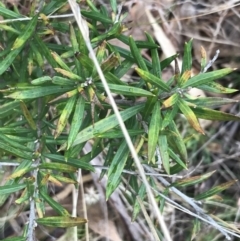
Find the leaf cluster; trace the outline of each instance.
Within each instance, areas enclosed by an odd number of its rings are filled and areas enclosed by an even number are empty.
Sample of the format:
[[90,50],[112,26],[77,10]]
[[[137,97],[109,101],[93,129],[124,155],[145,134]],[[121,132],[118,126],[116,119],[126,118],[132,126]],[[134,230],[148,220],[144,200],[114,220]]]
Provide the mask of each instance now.
[[[34,14],[34,3],[29,13],[30,21],[11,21],[0,24],[1,33],[0,40],[2,47],[0,54],[0,95],[0,151],[1,159],[18,165],[0,188],[0,206],[2,206],[11,193],[22,191],[15,203],[22,204],[34,198],[38,215],[37,224],[58,227],[69,227],[85,223],[86,219],[74,218],[48,194],[48,184],[74,183],[77,187],[76,172],[80,169],[94,171],[94,167],[89,162],[101,152],[106,154],[104,166],[109,170],[102,171],[101,178],[105,173],[108,178],[106,193],[108,199],[121,182],[124,170],[135,171],[135,167],[127,145],[103,86],[80,31],[74,24],[49,18],[50,13],[56,13],[68,8],[65,1],[54,0],[45,3],[39,14]],[[80,10],[87,22],[90,30],[89,37],[105,77],[118,105],[122,118],[126,125],[137,152],[143,163],[153,167],[162,166],[162,171],[167,174],[175,174],[187,168],[187,152],[184,140],[175,122],[180,113],[199,134],[205,134],[197,118],[225,121],[231,120],[240,121],[239,117],[213,109],[222,105],[236,102],[231,99],[216,97],[193,97],[188,94],[190,88],[197,88],[211,92],[230,94],[236,91],[220,85],[215,81],[232,72],[231,67],[206,73],[202,71],[198,75],[192,76],[192,40],[185,44],[182,69],[167,80],[162,79],[162,71],[177,59],[178,55],[171,56],[160,62],[159,47],[147,32],[145,41],[135,41],[132,36],[124,36],[124,26],[116,13],[117,9],[115,1],[111,1],[113,14],[111,15],[103,5],[99,10],[88,0],[88,8]],[[139,204],[134,197],[138,194],[143,200],[147,192],[137,176],[131,176],[129,184],[134,191],[132,203],[134,209],[133,220],[140,210]],[[0,14],[6,21],[25,17],[15,10],[10,10],[0,3]],[[175,182],[174,187],[193,185],[206,179],[209,174]],[[63,34],[69,36],[70,45],[56,43],[47,41],[47,36],[59,36]],[[219,187],[197,196],[197,200],[211,197],[231,184]],[[125,82],[122,77],[134,68],[139,78],[131,83]],[[45,207],[48,203],[57,213],[59,217],[45,217]],[[117,39],[130,46],[128,50],[112,44],[111,39]],[[141,56],[142,48],[149,49],[152,59],[150,61]],[[91,152],[86,154],[82,151],[86,143],[94,140]],[[203,50],[201,64],[201,70],[205,68],[207,61]],[[37,169],[36,176],[31,175]]]

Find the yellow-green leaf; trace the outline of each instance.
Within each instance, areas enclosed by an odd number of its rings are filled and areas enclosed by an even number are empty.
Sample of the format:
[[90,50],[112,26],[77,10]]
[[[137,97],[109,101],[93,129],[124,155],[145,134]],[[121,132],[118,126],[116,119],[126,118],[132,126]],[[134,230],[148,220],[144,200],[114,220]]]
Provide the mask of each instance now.
[[87,223],[87,220],[83,218],[75,217],[71,217],[53,216],[55,217],[50,217],[40,218],[36,219],[36,222],[41,225],[52,227],[56,227],[67,228],[72,227],[79,226],[85,223]]
[[180,99],[179,99],[177,103],[178,106],[181,111],[187,119],[191,126],[196,130],[202,134],[204,134],[204,132],[201,127],[196,116],[192,110],[184,100]]
[[51,163],[43,163],[39,165],[39,168],[42,169],[48,169],[57,171],[62,172],[73,172],[73,173],[77,171],[77,168],[69,165],[67,164],[59,163],[55,163],[49,162]]
[[[73,146],[84,142],[88,140],[93,138],[99,134],[97,133],[103,133],[113,128],[119,124],[115,114],[112,115],[107,117],[95,123],[94,126],[92,125],[89,126],[84,129],[79,133],[78,134],[73,144]],[[130,118],[138,113],[143,107],[143,105],[137,105],[133,107],[131,107],[121,112],[120,113],[121,116],[123,120],[124,121]]]
[[225,183],[224,183],[212,188],[209,190],[196,196],[195,197],[196,200],[200,200],[212,197],[214,195],[227,189],[231,186],[236,182],[239,180],[232,180],[230,181],[229,181]]
[[25,117],[30,127],[34,130],[36,130],[36,126],[35,121],[34,121],[32,116],[27,107],[23,101],[21,101],[20,104],[20,106],[23,112],[23,114]]
[[165,100],[162,105],[163,105],[163,108],[168,108],[172,106],[177,102],[179,98],[179,94],[177,93],[174,94]]
[[33,99],[53,94],[58,94],[66,92],[74,88],[70,86],[39,86],[37,87],[36,87],[29,89],[17,91],[7,96],[8,98],[17,99]]
[[230,68],[229,68],[225,68],[223,69],[214,71],[206,73],[201,73],[191,78],[186,82],[182,85],[182,88],[192,87],[196,87],[197,86],[206,84],[211,82],[217,79],[221,78],[230,73],[235,70]]
[[170,92],[170,87],[161,79],[152,74],[147,71],[145,71],[139,68],[135,68],[135,69],[139,76],[147,82],[148,82],[155,85],[160,88],[160,89],[168,92],[169,90]]
[[64,108],[57,124],[56,130],[54,136],[54,138],[56,138],[61,134],[67,123],[69,117],[73,109],[76,99],[76,95],[75,95],[70,98],[69,99],[66,104],[65,108]]
[[85,100],[80,94],[77,100],[74,113],[71,125],[68,137],[67,149],[69,149],[72,145],[74,141],[75,140],[82,123],[82,122],[84,118]]
[[214,110],[208,108],[198,107],[194,107],[196,108],[191,108],[192,110],[198,118],[200,118],[210,120],[230,121],[232,120],[235,121],[240,121],[240,117],[220,111]]
[[18,35],[18,37],[15,41],[13,45],[12,50],[14,50],[22,47],[31,36],[33,33],[36,27],[38,18],[38,14],[36,14],[29,22],[25,27],[23,31],[19,37]]
[[168,152],[168,146],[167,137],[164,135],[162,135],[160,134],[158,142],[159,143],[159,147],[161,159],[163,166],[165,170],[169,175],[170,173],[170,160]]
[[148,163],[150,163],[152,161],[154,154],[156,150],[158,139],[161,122],[161,119],[160,106],[158,101],[156,101],[156,102],[153,109],[152,116],[150,122],[148,136]]
[[173,183],[172,186],[174,186],[179,187],[179,186],[183,187],[191,185],[194,185],[199,183],[205,180],[210,177],[214,172],[215,174],[215,171],[213,171],[205,174],[192,177],[186,178],[181,179]]
[[26,187],[26,184],[14,184],[10,185],[0,186],[0,195],[4,195],[16,192]]
[[70,215],[68,211],[52,198],[51,199],[50,195],[45,192],[44,191],[40,189],[39,191],[40,197],[42,197],[44,200],[45,201],[60,215],[64,216],[65,217],[69,217]]

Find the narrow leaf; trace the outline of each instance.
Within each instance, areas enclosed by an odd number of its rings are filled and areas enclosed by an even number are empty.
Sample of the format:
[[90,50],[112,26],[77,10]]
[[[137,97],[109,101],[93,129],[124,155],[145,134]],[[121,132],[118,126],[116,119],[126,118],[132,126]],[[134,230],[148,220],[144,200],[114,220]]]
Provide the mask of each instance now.
[[76,172],[77,170],[77,168],[69,165],[70,164],[56,163],[43,163],[39,165],[39,168],[42,169],[49,169],[61,172]]
[[[141,96],[143,97],[156,96],[149,91],[145,90],[141,88],[134,87],[126,85],[108,84],[108,85],[110,89],[113,93],[125,95],[130,96]],[[95,84],[97,87],[101,87],[99,88],[104,89],[102,83],[97,83]]]
[[150,163],[151,162],[155,152],[157,145],[159,134],[159,133],[161,122],[160,106],[158,101],[156,101],[156,102],[153,109],[152,116],[150,122],[148,136],[148,163]]
[[83,218],[74,217],[70,217],[54,216],[55,217],[50,217],[40,218],[36,219],[36,222],[41,225],[52,227],[56,227],[67,228],[72,227],[79,226],[85,223],[87,223],[87,220]]
[[200,200],[212,197],[214,195],[227,189],[239,180],[231,180],[233,181],[229,181],[223,184],[217,185],[219,186],[214,187],[207,191],[196,196],[195,197],[196,200]]
[[126,141],[124,140],[121,144],[118,150],[114,156],[108,171],[108,178],[106,192],[106,198],[108,199],[110,196],[112,194],[119,184],[121,180],[121,175],[128,157],[129,153],[129,150]]
[[54,138],[56,138],[61,134],[67,123],[69,117],[72,112],[76,99],[76,95],[75,95],[68,99],[68,100],[64,109],[63,110],[61,115],[57,124],[56,130],[54,136]]
[[[79,133],[78,134],[73,144],[73,146],[86,141],[93,138],[99,134],[97,133],[103,133],[113,128],[118,125],[118,121],[114,113],[113,115],[112,115],[101,120],[95,123],[94,126],[92,125],[86,128]],[[124,121],[125,121],[138,113],[143,107],[143,105],[137,105],[133,107],[131,107],[121,112],[120,113],[123,120]]]
[[199,183],[205,180],[211,176],[212,176],[213,172],[214,173],[216,172],[214,171],[210,172],[205,174],[192,177],[181,179],[173,183],[172,186],[179,187],[185,187],[190,185],[194,185]]
[[15,148],[4,142],[0,140],[0,149],[1,149],[14,155],[18,157],[19,157],[30,160],[32,159],[32,155],[30,155],[17,148]]
[[21,34],[22,35],[19,35],[17,39],[15,41],[13,45],[12,50],[14,50],[22,47],[31,36],[33,33],[36,27],[38,18],[38,14],[36,14],[29,22],[25,27]]
[[230,68],[225,68],[223,69],[214,71],[206,73],[201,73],[193,77],[183,84],[182,88],[191,87],[195,87],[197,86],[206,84],[211,82],[217,79],[221,78],[230,73],[235,70]]
[[179,99],[177,103],[178,106],[181,111],[187,119],[191,126],[196,130],[202,134],[204,134],[204,132],[201,127],[196,116],[192,110],[187,104],[184,100],[180,99]]
[[147,72],[148,70],[148,69],[145,63],[141,54],[141,53],[137,47],[137,46],[135,42],[132,37],[131,35],[129,38],[129,44],[131,52],[139,68]]
[[81,126],[82,122],[84,118],[85,102],[84,98],[80,95],[78,98],[75,108],[75,109],[71,125],[68,137],[68,144],[67,149],[69,149],[72,145],[73,143],[76,138],[78,132]]
[[192,52],[191,54],[192,48],[192,39],[187,43],[185,43],[184,50],[184,54],[183,58],[182,69],[181,73],[184,73],[186,71],[190,71],[192,67]]
[[64,208],[57,202],[53,199],[46,193],[42,190],[39,190],[39,193],[40,195],[44,200],[45,201],[60,215],[67,217],[71,216],[70,215],[66,209]]
[[170,87],[161,79],[150,73],[139,68],[135,68],[136,71],[142,79],[146,80],[145,81],[155,85],[160,88],[160,89],[168,92],[169,90],[170,92]]
[[65,86],[38,86],[40,87],[36,87],[29,89],[25,90],[17,91],[7,96],[8,98],[19,99],[33,99],[53,94],[61,94],[65,92],[69,91],[74,88],[73,87]]
[[210,109],[201,107],[194,107],[196,108],[191,108],[195,115],[199,118],[210,120],[228,121],[240,121],[240,117],[220,111]]
[[30,127],[34,130],[36,130],[36,125],[34,120],[33,119],[33,118],[26,105],[22,100],[20,103],[20,106],[23,112],[23,114],[27,121]]
[[26,184],[14,184],[10,185],[0,186],[0,195],[4,195],[16,192],[26,187]]
[[160,152],[160,154],[163,166],[165,170],[169,175],[170,173],[170,161],[168,152],[168,148],[167,137],[164,135],[160,135],[158,141]]

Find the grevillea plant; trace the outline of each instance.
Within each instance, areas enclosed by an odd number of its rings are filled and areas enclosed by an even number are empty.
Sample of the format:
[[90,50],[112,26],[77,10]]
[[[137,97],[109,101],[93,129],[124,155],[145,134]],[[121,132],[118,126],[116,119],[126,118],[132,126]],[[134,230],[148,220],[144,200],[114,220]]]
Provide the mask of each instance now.
[[[14,202],[19,205],[24,204],[29,207],[30,215],[21,237],[5,240],[33,240],[36,224],[57,227],[70,227],[80,225],[88,221],[81,217],[72,217],[66,209],[49,195],[48,183],[73,183],[77,189],[78,183],[76,174],[80,169],[93,172],[94,168],[90,163],[92,159],[101,153],[106,158],[101,176],[107,175],[106,198],[108,199],[120,184],[123,176],[129,176],[129,186],[126,187],[131,194],[134,220],[140,211],[141,203],[146,197],[146,189],[138,175],[130,175],[125,171],[138,172],[115,113],[112,110],[111,104],[88,49],[83,35],[75,24],[51,18],[52,14],[66,13],[70,8],[66,1],[61,0],[43,1],[37,12],[34,0],[26,16],[19,13],[16,9],[11,10],[0,2],[0,15],[4,18],[0,25],[0,48],[0,153],[1,157],[0,170],[4,170],[6,164],[12,166],[12,173],[3,179],[0,189],[0,208],[15,191],[20,194]],[[176,71],[170,79],[162,79],[162,71],[175,61],[178,55],[172,56],[160,61],[159,54],[160,47],[147,32],[145,41],[135,41],[133,37],[124,35],[125,27],[122,23],[122,16],[118,14],[116,2],[111,0],[112,9],[110,13],[103,5],[98,9],[88,0],[87,5],[80,11],[89,29],[89,39],[105,78],[117,104],[118,108],[142,165],[146,171],[154,173],[155,168],[160,168],[162,174],[170,175],[177,174],[188,167],[188,158],[185,142],[177,124],[179,115],[183,115],[195,131],[204,136],[204,131],[197,118],[210,120],[227,121],[231,120],[240,121],[239,117],[213,109],[222,105],[237,102],[233,100],[220,97],[193,97],[187,92],[192,88],[198,88],[209,92],[229,94],[238,91],[220,85],[217,80],[231,73],[234,69],[228,68],[207,72],[208,65],[204,48],[201,52],[201,71],[192,77],[192,39],[185,44],[182,68]],[[177,188],[202,182],[213,173],[209,173],[170,183],[163,178],[148,177],[162,211],[166,202],[172,202],[168,195],[170,190],[178,194],[193,207],[199,217],[206,220],[222,232],[226,233],[225,229],[217,224],[214,220],[204,216],[204,212],[191,199],[201,200],[212,196],[229,187],[234,181],[217,186],[197,196],[189,198],[183,194],[179,194]],[[134,81],[126,82],[123,77],[133,68],[138,76]],[[66,44],[47,40],[53,36],[61,37],[63,34],[68,40]],[[49,217],[45,215],[45,204],[50,205],[58,215]],[[112,44],[111,39],[117,39],[129,46],[129,50]],[[151,61],[143,58],[140,51],[147,48],[151,55]],[[91,142],[92,150],[86,154],[82,151],[87,142]],[[156,184],[159,180],[165,188],[159,191]]]

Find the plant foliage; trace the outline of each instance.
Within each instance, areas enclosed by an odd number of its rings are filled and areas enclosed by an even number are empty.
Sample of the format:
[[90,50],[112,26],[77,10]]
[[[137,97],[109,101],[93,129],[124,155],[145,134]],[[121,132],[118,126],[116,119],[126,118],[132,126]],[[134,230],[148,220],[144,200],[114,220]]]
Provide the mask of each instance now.
[[[89,162],[102,151],[107,155],[105,166],[109,167],[107,172],[108,180],[105,197],[109,198],[121,182],[124,169],[135,171],[135,166],[104,89],[80,31],[74,24],[48,17],[52,13],[57,13],[70,8],[65,1],[60,1],[46,1],[39,13],[35,14],[34,3],[26,21],[7,21],[0,24],[1,33],[0,38],[1,47],[0,56],[0,156],[4,163],[13,163],[17,165],[0,188],[0,208],[12,193],[21,191],[22,195],[14,202],[18,204],[27,203],[33,199],[38,215],[36,222],[42,225],[58,227],[69,227],[84,224],[86,219],[71,217],[67,210],[49,196],[48,183],[57,180],[68,183],[77,183],[75,173],[80,169],[94,171],[94,167]],[[116,16],[117,6],[115,0],[110,3],[115,14],[111,15],[104,6],[97,10],[91,2],[87,1],[89,5],[80,11],[87,21],[90,29],[89,37],[110,89],[115,96],[121,116],[126,125],[137,152],[143,163],[151,167],[162,166],[162,171],[168,174],[174,174],[188,168],[188,160],[186,146],[176,121],[181,113],[195,131],[204,134],[204,130],[199,123],[198,118],[213,120],[231,120],[240,121],[239,117],[213,109],[215,107],[236,102],[226,98],[191,97],[188,93],[189,89],[195,87],[213,92],[230,93],[237,91],[222,86],[215,81],[234,71],[230,68],[191,75],[192,63],[192,40],[185,44],[182,69],[168,80],[162,79],[162,71],[177,59],[177,54],[160,62],[158,53],[159,47],[147,32],[145,41],[138,41],[124,35],[124,26]],[[147,194],[137,176],[132,176],[129,184],[135,192],[131,193],[134,197],[138,194],[143,200]],[[0,14],[6,21],[24,17],[18,11],[9,9],[0,2]],[[208,177],[204,175],[172,183],[177,187],[191,185],[202,181]],[[69,44],[61,44],[47,41],[48,36],[68,35]],[[208,192],[197,195],[197,200],[209,197],[233,184],[213,188]],[[130,83],[125,82],[122,77],[134,67],[139,79]],[[59,216],[45,217],[45,204],[50,205]],[[128,51],[108,41],[113,39],[117,39],[130,46]],[[82,150],[86,142],[91,140],[95,143],[91,152],[86,154]],[[150,50],[152,61],[145,59],[141,54],[141,47]],[[133,198],[134,219],[140,210],[137,199]],[[206,58],[202,56],[202,68],[207,64]],[[27,232],[22,236],[29,238]]]

